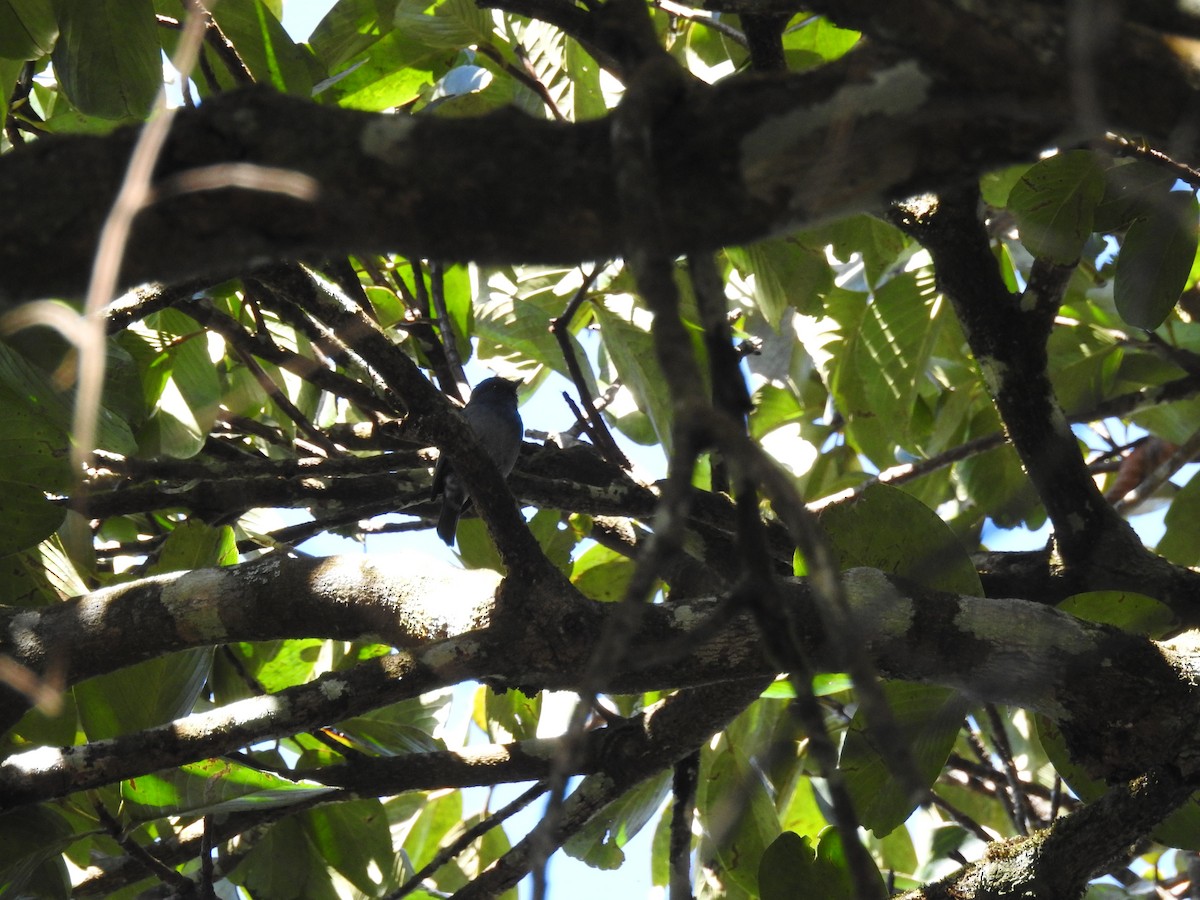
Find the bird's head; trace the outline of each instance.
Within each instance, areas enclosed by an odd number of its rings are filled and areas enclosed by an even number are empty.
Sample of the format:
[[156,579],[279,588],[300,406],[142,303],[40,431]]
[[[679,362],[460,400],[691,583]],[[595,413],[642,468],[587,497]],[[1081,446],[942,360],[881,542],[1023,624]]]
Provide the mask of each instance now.
[[511,401],[515,405],[518,398],[518,389],[523,382],[516,380],[510,380],[499,377],[491,377],[477,384],[472,392],[470,402],[482,401],[489,402],[497,402],[503,399]]

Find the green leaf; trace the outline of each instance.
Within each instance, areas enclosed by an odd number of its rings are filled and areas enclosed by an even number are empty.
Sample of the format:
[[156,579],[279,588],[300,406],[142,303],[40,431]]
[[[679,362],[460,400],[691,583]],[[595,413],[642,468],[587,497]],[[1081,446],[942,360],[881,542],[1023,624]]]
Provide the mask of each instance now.
[[[701,776],[697,799],[697,810],[704,825],[706,834],[701,843],[701,858],[715,860],[724,882],[732,884],[751,894],[756,890],[760,862],[764,852],[780,835],[780,825],[773,801],[758,767],[752,766],[743,751],[727,736],[721,739],[716,749],[705,748],[702,752]],[[738,815],[732,830],[727,818],[731,815]],[[711,835],[722,835],[721,843],[713,843]]]
[[1058,604],[1057,609],[1085,620],[1108,624],[1129,632],[1153,638],[1161,638],[1177,625],[1176,617],[1169,607],[1154,598],[1133,592],[1115,591],[1093,591],[1072,595]]
[[44,712],[35,707],[26,712],[8,734],[0,738],[0,750],[6,754],[27,749],[31,746],[68,746],[76,743],[78,735],[78,716],[73,697],[69,694],[62,694],[62,708],[55,714]]
[[[4,460],[2,481],[37,488],[39,497],[41,491],[66,492],[72,485],[67,431],[44,414],[43,406],[36,397],[24,396],[0,383],[0,421],[6,423],[0,437],[0,459]],[[12,498],[5,494],[0,506]]]
[[[25,64],[20,59],[10,59],[0,56],[0,117],[7,121],[9,116],[10,108],[10,99],[15,91],[16,83]],[[0,42],[4,33],[4,25],[0,22]],[[0,0],[0,9],[4,1]]]
[[802,835],[816,835],[828,824],[812,784],[812,779],[806,774],[797,778],[792,793],[780,815],[780,822],[785,834],[792,831]]
[[1132,414],[1130,418],[1133,423],[1162,439],[1178,444],[1185,443],[1195,431],[1197,422],[1200,421],[1200,397],[1191,397],[1174,403],[1158,404]]
[[[190,712],[204,687],[211,669],[213,653],[211,648],[201,647],[155,658],[121,670],[86,680],[75,687],[75,696],[80,709],[83,726],[90,739],[107,738],[165,723]],[[232,529],[227,526],[215,528],[201,522],[191,521],[180,525],[169,535],[151,572],[157,573],[235,563],[238,557]],[[188,624],[180,622],[177,627],[186,628]]]
[[[601,326],[605,352],[610,358],[624,386],[633,396],[639,414],[648,418],[654,437],[669,453],[673,442],[671,430],[673,418],[671,401],[666,379],[658,364],[645,312],[634,307],[630,297],[620,304],[612,297],[594,305],[596,317]],[[630,432],[623,421],[618,419],[615,424],[636,441],[640,436]],[[606,415],[611,415],[611,407],[605,410]]]
[[343,71],[349,62],[393,29],[393,21],[398,0],[338,0],[318,24],[309,39],[309,45],[328,73]]
[[341,721],[338,725],[339,732],[371,752],[387,756],[444,750],[445,742],[433,736],[444,718],[441,714],[450,703],[449,691],[438,694],[427,694],[389,705],[364,715]]
[[[1108,785],[1092,777],[1080,766],[1073,762],[1067,749],[1066,741],[1057,723],[1045,716],[1040,715],[1035,717],[1037,733],[1051,763],[1077,796],[1086,803],[1097,800],[1108,791]],[[1200,851],[1200,793],[1196,793],[1150,833],[1152,839],[1166,846],[1189,851]]]
[[[236,47],[239,56],[259,84],[270,84],[278,90],[308,97],[312,92],[313,84],[311,72],[307,62],[308,50],[294,43],[275,15],[262,0],[221,0],[212,7],[211,14],[225,35]],[[223,63],[213,55],[210,64],[211,69],[227,79]]]
[[[475,879],[497,860],[502,858],[511,848],[511,843],[503,828],[489,828],[476,846],[477,850],[472,856],[459,858],[468,878]],[[464,821],[464,827],[475,827],[490,817],[490,813],[483,812]],[[513,887],[498,896],[496,900],[518,900],[517,888]]]
[[564,48],[564,63],[572,90],[573,121],[580,122],[601,117],[607,114],[608,110],[601,86],[600,67],[592,56],[583,49],[575,39],[567,37]]
[[[506,743],[536,738],[542,708],[542,694],[528,696],[518,689],[511,688],[499,694],[489,686],[481,686],[476,693],[475,723],[497,743]],[[482,710],[479,704],[483,700]]]
[[897,261],[908,245],[904,235],[898,228],[874,216],[861,214],[834,222],[822,229],[820,233],[828,236],[839,258],[846,259],[857,252],[862,258],[867,285],[873,288],[877,287],[885,274]]
[[453,65],[455,52],[426,45],[397,30],[387,33],[349,63],[349,74],[328,89],[328,95],[342,107],[377,112],[403,105],[417,98],[422,86],[431,84]]
[[[65,434],[72,434],[73,410],[71,398],[55,388],[43,371],[36,367],[23,355],[4,343],[0,343],[0,386],[14,394],[39,418],[46,424]],[[96,442],[98,448],[126,455],[136,453],[136,444],[126,422],[103,405],[100,410]]]
[[1008,207],[1016,218],[1022,242],[1034,256],[1065,265],[1075,263],[1094,228],[1093,220],[1094,212],[1104,193],[1104,173],[1094,154],[1083,149],[1056,154],[1034,165],[1014,185],[1008,197]]
[[[842,748],[838,766],[843,774],[861,824],[880,838],[902,825],[922,799],[903,790],[889,763],[895,754],[877,742],[876,733],[864,716],[861,705],[852,720]],[[951,690],[934,686],[893,681],[883,683],[882,688],[893,718],[909,748],[923,786],[932,786],[946,762],[970,704],[965,697]]]
[[52,534],[64,521],[65,509],[49,501],[42,490],[29,485],[0,481],[0,491],[3,497],[0,501],[0,557],[33,547]]
[[732,263],[746,276],[753,276],[753,297],[760,311],[772,328],[778,330],[785,310],[791,306],[803,313],[815,314],[821,310],[821,296],[833,286],[833,272],[821,249],[808,246],[796,237],[771,239],[741,248],[727,248],[726,253]]
[[274,824],[263,837],[255,841],[241,863],[229,876],[229,881],[245,887],[253,897],[270,897],[274,900],[339,900],[344,896],[333,882],[333,876],[318,850],[312,843],[301,816],[292,816]]
[[1174,498],[1165,515],[1165,532],[1157,547],[1158,553],[1177,565],[1190,566],[1200,564],[1200,472],[1192,477]]
[[561,527],[562,517],[558,510],[547,509],[538,511],[528,522],[529,528],[547,559],[564,574],[569,574],[572,567],[571,556],[577,543],[571,529]]
[[[819,515],[843,569],[867,565],[939,590],[976,596],[984,593],[975,568],[963,545],[939,516],[900,489],[878,484],[868,488],[855,500],[827,508]],[[891,681],[882,686],[895,721],[906,740],[920,776],[931,785],[950,753],[969,704],[964,697],[944,688]],[[843,771],[862,824],[881,837],[905,821],[917,802],[903,790],[888,765],[894,754],[877,746],[873,729],[860,710],[853,719],[842,749],[839,767]],[[904,528],[896,529],[896,522],[904,522]]]
[[150,455],[166,455],[177,458],[189,458],[200,452],[218,411],[221,397],[220,383],[208,349],[206,332],[192,318],[174,310],[166,310],[146,320],[158,331],[148,336],[151,347],[157,347],[156,354],[126,342],[124,346],[139,363],[149,370],[143,380],[149,394],[161,385],[161,393],[146,397],[153,411],[139,435],[139,444],[143,452]]
[[[415,868],[421,868],[432,860],[451,831],[460,827],[463,817],[461,792],[453,792],[434,798],[429,798],[411,822],[403,840],[403,848],[410,858]],[[460,868],[451,864],[439,870],[433,879],[441,890],[455,890],[466,883]]]
[[786,29],[783,35],[783,46],[790,70],[799,70],[830,62],[842,56],[858,43],[861,36],[859,32],[839,27],[823,17],[808,17],[808,23],[800,27]]
[[[55,14],[53,0],[0,0],[0,59],[19,61],[33,60],[50,53],[58,36],[59,29]],[[6,105],[11,92],[11,85],[6,81],[3,85],[3,101]]]
[[[244,642],[233,647],[244,667],[267,692],[272,693],[292,685],[305,683],[312,678],[326,643],[319,639],[299,639],[250,644]],[[230,695],[231,700],[248,695],[241,692]],[[244,687],[244,683],[238,674],[236,683]]]
[[571,581],[583,594],[591,599],[603,602],[622,601],[636,565],[628,557],[600,545],[591,547],[575,560],[571,573]]
[[155,774],[145,775],[121,783],[121,797],[130,805],[132,816],[143,821],[176,815],[223,814],[253,810],[261,811],[282,806],[288,806],[335,792],[336,788],[293,780],[225,759],[210,759]]
[[340,873],[366,896],[380,896],[380,890],[390,887],[376,876],[393,870],[396,855],[392,843],[387,815],[381,802],[371,797],[352,801],[324,805],[303,813],[304,826],[311,842],[325,862]]
[[802,422],[806,420],[807,411],[794,391],[786,388],[767,383],[759,388],[752,399],[753,405],[749,420],[752,438],[759,439],[779,427],[796,422]]
[[[520,57],[514,55],[508,62],[526,70],[542,85],[549,98],[561,112],[570,108],[572,88],[566,65],[566,40],[563,31],[545,22],[508,16],[500,30],[505,42],[521,46],[525,51]],[[514,105],[526,114],[540,118],[547,117],[546,103],[540,92],[536,92],[513,78],[505,70],[504,79],[512,84]],[[477,59],[486,64],[491,60]]]
[[60,597],[54,590],[46,573],[40,546],[0,557],[0,595],[7,605],[25,608],[32,608],[58,601]]
[[917,867],[917,856],[912,837],[907,828],[897,828],[881,839],[869,836],[866,842],[881,869],[901,873],[913,873]]
[[469,508],[459,521],[456,534],[457,551],[464,566],[469,569],[489,569],[499,572],[505,572],[503,564],[482,520]]
[[221,397],[219,380],[208,348],[207,333],[193,318],[171,309],[159,313],[156,320],[162,338],[167,342],[166,351],[171,358],[171,376],[189,410],[205,434],[211,429]]
[[[519,272],[511,268],[482,271],[480,294],[475,302],[474,319],[475,334],[480,338],[479,358],[501,357],[519,366],[526,366],[532,362],[570,378],[558,340],[547,328],[548,321],[561,315],[582,280],[578,269],[533,267]],[[591,367],[586,364],[587,356],[576,335],[588,320],[586,312],[579,312],[571,324],[570,345],[584,372],[585,381],[595,396],[599,394]]]
[[89,740],[111,738],[170,722],[192,711],[203,690],[212,662],[213,648],[203,647],[168,654],[110,673],[88,679],[76,685],[73,690],[83,728]]
[[595,868],[608,870],[618,868],[626,860],[622,848],[639,832],[661,807],[669,792],[671,779],[668,772],[637,785],[598,812],[588,823],[565,842],[563,849],[570,856],[580,860]]
[[[783,832],[763,854],[758,873],[758,894],[761,900],[794,900],[799,897],[814,900],[853,900],[857,896],[840,836],[832,826],[821,833],[815,848],[810,840],[791,832]],[[880,893],[883,886],[880,878]]]
[[1171,192],[1176,180],[1175,174],[1166,167],[1139,160],[1122,161],[1104,171],[1104,194],[1095,211],[1094,227],[1096,231],[1108,233],[1124,231],[1137,219],[1145,217],[1161,204]]
[[849,420],[847,429],[877,466],[893,464],[895,445],[908,443],[913,425],[913,410],[921,385],[927,377],[925,368],[940,331],[943,305],[936,291],[932,272],[924,270],[892,278],[870,298],[855,328],[843,326],[847,341],[831,385],[841,411]]
[[153,3],[149,0],[91,0],[87,2],[57,1],[60,36],[52,55],[54,70],[62,90],[76,108],[86,114],[112,119],[131,118],[141,120],[148,115],[162,82],[162,59]]
[[999,527],[1012,528],[1029,519],[1038,507],[1038,500],[1022,467],[1015,450],[1008,444],[977,455],[956,464],[955,471],[963,486],[969,499],[992,518]]
[[401,0],[395,12],[393,22],[395,27],[411,38],[429,47],[447,50],[455,50],[489,40],[492,36],[492,21],[490,12],[477,6],[472,0],[439,0],[431,5],[425,0]]
[[1138,219],[1129,227],[1115,265],[1114,298],[1119,315],[1129,324],[1151,330],[1159,326],[1177,303],[1186,283],[1197,249],[1197,221],[1200,216],[1200,206],[1192,192],[1171,192],[1161,203],[1155,204],[1144,218]]
[[5,850],[0,856],[0,895],[11,897],[67,898],[71,896],[71,885],[65,863],[60,854],[78,838],[65,818],[57,811],[45,805],[39,805],[0,813],[0,844]]
[[758,873],[758,889],[761,900],[792,900],[797,897],[817,897],[821,889],[815,882],[815,850],[808,840],[791,831],[785,831],[763,852]]
[[[957,537],[936,513],[900,489],[875,483],[853,500],[828,507],[819,514],[819,521],[826,532],[843,569],[867,565],[938,590],[978,596],[984,594],[979,577],[969,555]],[[896,522],[904,522],[904,528],[895,528]]]
[[227,566],[237,564],[238,556],[235,536],[232,528],[228,526],[213,527],[197,520],[189,520],[178,525],[167,538],[148,574],[157,574],[175,571],[182,571],[215,566]]
[[1002,209],[1008,205],[1008,200],[1013,187],[1031,166],[1027,164],[1020,164],[985,174],[980,180],[980,190],[984,202],[995,208]]

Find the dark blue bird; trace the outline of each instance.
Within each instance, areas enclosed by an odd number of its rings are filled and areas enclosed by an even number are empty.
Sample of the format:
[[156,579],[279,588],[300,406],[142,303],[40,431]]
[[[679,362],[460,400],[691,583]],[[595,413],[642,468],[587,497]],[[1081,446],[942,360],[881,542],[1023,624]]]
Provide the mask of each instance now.
[[[475,388],[463,412],[464,417],[499,470],[506,477],[512,471],[520,450],[523,434],[522,421],[517,409],[517,390],[520,382],[493,377],[480,382]],[[453,544],[460,515],[465,509],[470,499],[465,487],[453,470],[445,453],[439,457],[435,470],[431,496],[436,497],[440,491],[443,498],[442,508],[436,532],[447,545]]]

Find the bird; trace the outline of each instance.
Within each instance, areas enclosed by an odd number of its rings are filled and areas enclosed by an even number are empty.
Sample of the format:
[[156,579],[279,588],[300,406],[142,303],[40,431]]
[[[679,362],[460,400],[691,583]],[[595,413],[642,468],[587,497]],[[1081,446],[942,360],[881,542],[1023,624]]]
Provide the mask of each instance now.
[[[503,476],[507,477],[512,470],[519,454],[523,435],[523,424],[517,408],[519,381],[512,381],[499,377],[492,377],[478,383],[461,413]],[[436,529],[440,538],[449,546],[454,543],[459,518],[471,499],[465,487],[454,471],[446,454],[439,457],[434,474],[431,498],[442,495],[442,506]]]

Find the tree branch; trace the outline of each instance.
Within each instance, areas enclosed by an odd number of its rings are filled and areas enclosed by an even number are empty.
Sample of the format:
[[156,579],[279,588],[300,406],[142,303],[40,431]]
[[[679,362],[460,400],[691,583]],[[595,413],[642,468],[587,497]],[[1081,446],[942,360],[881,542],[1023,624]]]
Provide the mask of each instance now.
[[[147,647],[177,649],[228,641],[297,637],[356,638],[368,633],[415,648],[267,697],[243,701],[141,733],[62,750],[44,747],[9,757],[0,767],[0,803],[24,803],[231,751],[255,742],[327,724],[438,686],[488,675],[511,684],[578,691],[597,640],[620,607],[573,599],[573,594],[543,599],[536,627],[504,620],[505,604],[497,603],[495,575],[457,570],[431,575],[411,560],[352,557],[313,561],[272,558],[240,566],[152,578],[36,611],[7,610],[4,651],[37,672],[50,662],[48,647],[69,661],[70,682],[144,658]],[[845,577],[850,627],[881,674],[955,688],[972,697],[1042,712],[1058,722],[1075,761],[1097,777],[1128,778],[1162,764],[1178,765],[1187,777],[1200,753],[1200,651],[1185,644],[1161,644],[1026,601],[964,597],[897,585],[875,570],[853,569]],[[638,630],[627,635],[629,664],[592,685],[599,691],[623,694],[774,676],[755,625],[746,614],[728,617],[717,630],[705,626],[724,601],[700,599],[667,606],[644,606]],[[795,579],[780,583],[785,603],[795,611],[795,635],[815,671],[840,671],[845,659],[822,635],[809,586]],[[7,721],[24,709],[5,688]],[[693,630],[706,630],[702,641],[689,640]]]
[[[265,260],[396,250],[411,258],[570,261],[611,258],[623,249],[622,217],[615,199],[607,119],[571,125],[538,121],[509,110],[474,119],[367,115],[253,89],[217,98],[177,116],[158,171],[160,180],[215,163],[238,162],[288,169],[307,175],[321,186],[315,202],[232,188],[168,197],[139,213],[122,270],[126,284],[232,274]],[[709,251],[827,218],[880,207],[889,199],[956,183],[1008,162],[1031,158],[1075,123],[1069,70],[1040,60],[1063,56],[1059,43],[1038,54],[1023,45],[999,62],[995,45],[1003,31],[974,28],[943,43],[921,50],[937,63],[939,54],[970,54],[978,90],[971,92],[896,52],[867,45],[814,72],[728,80],[712,86],[697,85],[655,121],[655,162],[663,198],[665,252]],[[56,137],[19,147],[0,160],[0,205],[16,212],[0,224],[0,301],[78,295],[84,287],[103,215],[110,207],[136,133],[125,129],[103,137]],[[1114,35],[1097,78],[1109,128],[1166,138],[1195,98],[1186,64],[1152,35],[1125,28]]]
[[896,222],[931,251],[940,288],[952,302],[1007,432],[1055,527],[1055,543],[1065,563],[1096,589],[1123,587],[1144,589],[1148,572],[1156,572],[1158,582],[1169,584],[1162,600],[1185,611],[1194,604],[1185,574],[1147,551],[1129,524],[1105,501],[1086,468],[1076,440],[1057,401],[1046,367],[1046,338],[1061,272],[1041,268],[1027,291],[1037,302],[1028,309],[1005,286],[989,247],[988,238],[977,213],[978,194],[974,187],[935,198],[927,195],[897,205]]
[[1111,789],[1101,800],[1083,807],[1056,822],[1048,831],[1011,841],[990,851],[984,859],[936,883],[903,895],[903,900],[939,900],[956,896],[993,897],[1019,896],[1036,900],[1054,900],[1081,895],[1088,880],[1104,872],[1112,862],[1191,796],[1197,785],[1169,767],[1160,767]]

